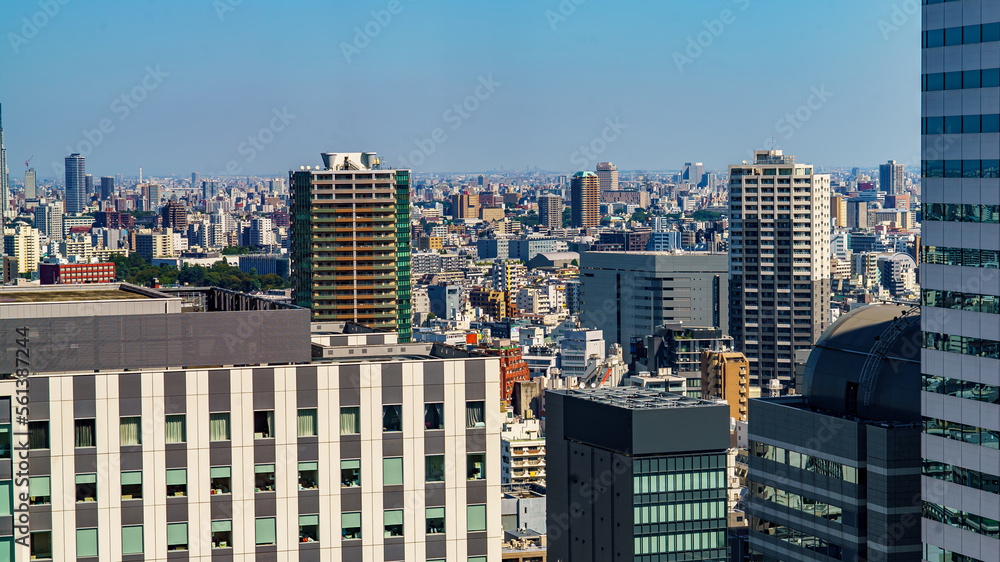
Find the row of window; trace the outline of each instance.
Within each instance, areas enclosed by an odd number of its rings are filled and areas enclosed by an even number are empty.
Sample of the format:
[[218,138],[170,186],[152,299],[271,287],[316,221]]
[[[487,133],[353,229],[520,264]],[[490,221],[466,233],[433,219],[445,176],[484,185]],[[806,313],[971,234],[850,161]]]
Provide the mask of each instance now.
[[1000,314],[1000,296],[992,295],[985,295],[955,291],[947,291],[926,289],[921,292],[921,305],[956,310],[978,312],[992,314]]
[[841,523],[843,518],[843,511],[841,507],[830,504],[791,492],[770,486],[756,483],[751,483],[750,489],[753,497],[785,507],[834,522]]
[[921,221],[938,221],[984,223],[995,224],[1000,223],[1000,205],[981,204],[924,203],[921,207]]
[[[74,447],[79,448],[96,447],[96,419],[74,419]],[[142,432],[141,417],[134,416],[120,418],[120,445],[133,446],[142,444]],[[169,444],[183,443],[187,442],[185,414],[165,415],[165,442]],[[253,434],[255,439],[273,439],[275,435],[275,425],[274,410],[253,412]],[[209,427],[210,441],[227,441],[231,439],[230,413],[224,412],[210,414]],[[318,435],[317,409],[299,409],[297,415],[297,437],[310,437]],[[361,434],[360,407],[342,407],[340,415],[340,435]],[[50,447],[48,421],[29,422],[29,449],[46,449]],[[384,432],[402,432],[402,405],[385,405],[383,409],[382,424]],[[444,403],[430,403],[425,405],[425,430],[444,430]],[[466,428],[485,428],[485,401],[470,401],[466,407]]]
[[921,172],[923,178],[956,178],[979,179],[991,179],[1000,178],[1000,160],[978,160],[971,159],[967,160],[921,160],[922,167]]
[[930,545],[925,543],[923,546],[923,560],[930,562],[985,562],[979,559],[946,550],[936,546]]
[[972,114],[968,115],[960,115],[929,117],[921,118],[921,134],[965,134],[996,133],[1000,132],[1000,114]]
[[640,506],[634,506],[634,525],[687,522],[708,519],[718,519],[726,517],[726,507],[724,501],[706,501],[702,502],[676,503]]
[[864,478],[864,471],[857,468],[806,454],[788,450],[783,448],[754,441],[750,441],[750,447],[752,455],[796,468],[816,473],[828,477],[840,479],[852,484],[857,484]]
[[922,389],[928,392],[994,404],[1000,404],[1000,386],[996,386],[934,375],[922,374]]
[[1000,494],[1000,477],[994,475],[935,461],[931,461],[924,459],[922,467],[922,474],[929,477],[996,494]]
[[922,512],[924,518],[992,538],[1000,538],[1000,522],[989,518],[930,502],[924,502]]
[[992,449],[1000,449],[1000,431],[992,430],[955,422],[933,418],[926,417],[922,418],[922,429],[923,433],[981,446]]
[[931,30],[922,32],[922,47],[927,48],[973,44],[1000,41],[1000,23],[988,23]]
[[928,332],[923,332],[923,348],[993,359],[1000,359],[1000,342],[978,338],[943,334]]
[[967,89],[993,87],[1000,87],[1000,68],[988,69],[922,74],[922,92]]
[[[127,525],[122,527],[122,555],[144,554],[144,531],[142,525]],[[98,529],[94,528],[76,529],[76,557],[96,557],[100,555],[98,547]],[[35,560],[53,559],[52,531],[39,531],[30,533],[30,559]],[[188,551],[189,532],[188,522],[166,524],[166,543],[168,551]],[[211,549],[233,549],[232,520],[216,520],[211,522]],[[255,546],[268,546],[277,544],[276,517],[255,518]],[[299,543],[319,542],[319,514],[299,515]],[[361,540],[361,512],[342,513],[342,540]],[[403,537],[403,510],[384,510],[384,537]],[[486,531],[486,505],[469,505],[467,509],[467,527],[469,532]],[[426,534],[440,534],[445,532],[445,517],[444,508],[426,508]],[[468,562],[486,562],[486,557],[468,557]]]
[[981,250],[970,248],[963,248],[932,246],[924,246],[922,250],[922,263],[931,264],[974,267],[993,269],[1000,269],[1000,251],[994,250]]
[[725,488],[725,473],[721,469],[713,471],[706,471],[649,475],[634,475],[634,493],[654,493],[684,491]]
[[638,536],[634,538],[634,555],[675,553],[713,549],[721,549],[726,548],[725,533],[721,531],[701,531],[703,532],[684,533],[650,536]]
[[774,523],[756,516],[750,515],[749,524],[751,530],[774,538],[794,546],[801,548],[838,560],[843,558],[842,547],[794,528]]

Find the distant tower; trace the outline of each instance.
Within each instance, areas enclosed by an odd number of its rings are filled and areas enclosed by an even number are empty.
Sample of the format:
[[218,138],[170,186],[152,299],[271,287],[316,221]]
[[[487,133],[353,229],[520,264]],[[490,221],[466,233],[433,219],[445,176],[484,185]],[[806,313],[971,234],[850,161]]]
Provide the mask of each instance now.
[[599,208],[599,199],[600,189],[598,176],[593,172],[586,171],[575,173],[571,180],[571,196],[572,228],[589,228],[598,226],[600,221]]
[[66,214],[78,214],[82,212],[84,205],[86,189],[85,158],[79,154],[75,153],[65,158],[66,207]]
[[9,171],[7,167],[6,150],[3,140],[2,115],[2,107],[0,107],[0,229],[5,224],[7,220],[15,218],[14,211],[10,204],[9,175]]
[[36,192],[37,188],[35,168],[30,168],[25,173],[25,199],[35,199],[37,195]]
[[550,229],[562,228],[562,198],[557,195],[542,195],[538,197],[538,213],[540,225]]
[[192,189],[196,189],[199,185],[200,178],[200,174],[196,172],[195,172],[191,174],[191,185]]
[[599,189],[602,196],[605,192],[618,190],[618,185],[619,179],[618,172],[614,164],[610,162],[602,162],[597,164],[596,169],[596,173],[599,179]]
[[107,200],[111,198],[114,194],[115,190],[115,178],[106,176],[101,178],[101,192],[100,196],[101,200]]
[[898,164],[893,159],[884,164],[879,166],[880,190],[892,195],[903,194],[905,189],[904,178],[904,165]]

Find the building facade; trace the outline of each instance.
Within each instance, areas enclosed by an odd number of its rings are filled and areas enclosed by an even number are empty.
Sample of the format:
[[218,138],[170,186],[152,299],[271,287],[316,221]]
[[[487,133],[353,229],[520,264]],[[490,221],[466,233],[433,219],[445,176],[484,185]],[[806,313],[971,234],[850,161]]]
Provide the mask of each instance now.
[[796,164],[794,156],[784,154],[779,150],[755,151],[753,165],[730,165],[730,240],[729,289],[730,335],[734,337],[735,350],[746,354],[751,366],[751,384],[766,386],[771,379],[777,379],[788,389],[794,382],[793,358],[796,350],[809,349],[829,323],[830,279],[830,176],[815,173],[812,165]]
[[39,280],[42,285],[63,284],[80,284],[113,283],[116,279],[114,263],[43,263],[39,264]]
[[595,173],[587,171],[574,174],[571,180],[571,227],[576,228],[590,228],[598,226],[600,222],[600,211],[599,207],[600,199],[599,178]]
[[721,399],[726,401],[729,406],[731,420],[746,422],[748,414],[748,402],[750,397],[749,384],[749,363],[742,353],[706,351],[701,352],[701,398],[708,399]]
[[557,195],[540,195],[538,198],[538,207],[539,225],[551,229],[557,229],[562,228],[562,213],[563,207],[562,198]]
[[352,321],[376,328],[399,332],[402,342],[411,338],[409,187],[409,171],[383,169],[375,153],[323,153],[324,169],[292,171],[288,180],[292,190],[292,218],[290,251],[292,259],[293,300],[299,306],[310,308],[316,321]]
[[71,154],[65,158],[65,174],[66,214],[78,214],[82,212],[86,206],[86,184],[85,157],[79,154]]
[[[994,122],[1000,98],[996,85],[998,62],[991,52],[997,45],[996,29],[1000,23],[996,2],[965,0],[923,5],[922,100],[922,168],[921,199],[923,204],[920,281],[923,292],[922,325],[923,330],[922,373],[927,383],[921,397],[921,412],[927,425],[922,440],[924,463],[924,560],[956,560],[983,561],[1000,559],[1000,510],[995,482],[1000,478],[1000,456],[996,444],[1000,439],[1000,406],[993,397],[1000,382],[1000,319],[997,301],[1000,294],[1000,279],[996,269],[1000,260],[1000,164],[994,127],[972,128],[970,124]],[[961,134],[952,126],[957,119],[963,123]],[[961,28],[963,41],[953,40]]]
[[599,181],[599,188],[602,202],[604,200],[603,196],[605,192],[618,190],[618,185],[619,177],[618,171],[614,164],[610,162],[599,162],[596,167],[596,171]]
[[905,190],[904,164],[898,164],[893,159],[884,164],[879,165],[880,190],[888,194],[893,195],[903,194]]

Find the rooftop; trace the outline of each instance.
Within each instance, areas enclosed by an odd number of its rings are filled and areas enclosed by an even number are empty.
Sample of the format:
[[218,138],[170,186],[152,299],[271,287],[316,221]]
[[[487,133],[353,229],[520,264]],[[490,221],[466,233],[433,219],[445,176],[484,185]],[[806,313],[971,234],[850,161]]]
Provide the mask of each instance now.
[[565,389],[549,391],[572,397],[629,410],[639,410],[715,406],[718,403],[698,399],[690,398],[680,394],[646,388],[634,387],[610,387],[606,388],[586,389]]
[[125,300],[137,300],[159,298],[170,298],[162,293],[125,284],[104,284],[100,285],[58,285],[22,287],[0,287],[0,304],[9,303],[83,302],[96,301]]

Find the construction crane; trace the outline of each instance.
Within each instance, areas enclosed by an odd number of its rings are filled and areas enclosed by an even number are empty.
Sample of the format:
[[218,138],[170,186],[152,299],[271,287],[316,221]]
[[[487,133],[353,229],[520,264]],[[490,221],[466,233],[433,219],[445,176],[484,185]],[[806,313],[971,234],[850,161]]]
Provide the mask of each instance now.
[[30,158],[25,161],[26,168],[29,168],[30,161],[35,157],[33,156],[30,157]]

